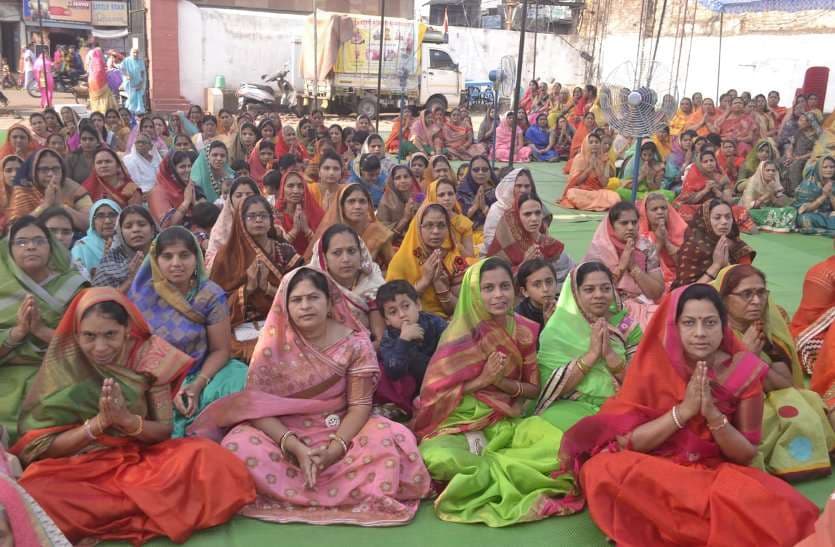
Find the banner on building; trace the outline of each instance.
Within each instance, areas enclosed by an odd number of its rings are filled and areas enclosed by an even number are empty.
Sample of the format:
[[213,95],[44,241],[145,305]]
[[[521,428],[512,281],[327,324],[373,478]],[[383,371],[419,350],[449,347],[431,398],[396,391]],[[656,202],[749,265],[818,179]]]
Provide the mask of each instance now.
[[[92,2],[89,0],[22,0],[22,10],[24,19],[30,23],[37,23],[42,17],[44,21],[58,21],[89,24],[91,23],[91,6]],[[41,11],[39,14],[38,8],[40,4]]]
[[115,1],[93,0],[92,5],[92,23],[94,26],[109,27],[128,27],[128,10],[126,1]]

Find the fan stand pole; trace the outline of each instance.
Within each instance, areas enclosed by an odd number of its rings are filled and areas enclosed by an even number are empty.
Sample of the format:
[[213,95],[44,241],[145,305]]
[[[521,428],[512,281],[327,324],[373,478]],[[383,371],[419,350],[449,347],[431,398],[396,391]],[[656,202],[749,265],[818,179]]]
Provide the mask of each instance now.
[[379,134],[379,126],[381,106],[380,100],[381,92],[381,82],[383,70],[384,41],[385,31],[385,0],[380,0],[380,8],[381,12],[380,25],[380,35],[379,54],[378,65],[376,105],[377,114],[375,118],[375,131]]
[[[399,145],[398,150],[398,161],[401,162],[404,160],[403,137],[403,118],[405,106],[405,86],[401,85],[400,107],[399,120],[399,130],[398,141]],[[405,79],[401,79],[402,83]]]
[[631,190],[631,200],[634,204],[637,200],[637,197],[639,182],[640,162],[641,163],[640,153],[643,137],[640,136],[636,138],[634,160],[635,158]]
[[524,51],[526,27],[528,3],[528,0],[524,0],[522,9],[519,48],[517,64],[517,71],[513,98],[512,103],[512,112],[514,113],[511,130],[511,139],[509,155],[509,162],[508,166],[512,168],[516,149],[516,143],[517,137],[516,133],[518,120],[517,119],[520,96],[520,88],[524,58]]
[[492,149],[492,167],[495,172],[496,158],[496,133],[498,126],[499,114],[498,116],[499,98],[499,86],[498,82],[494,87],[493,114],[494,112],[493,120]]

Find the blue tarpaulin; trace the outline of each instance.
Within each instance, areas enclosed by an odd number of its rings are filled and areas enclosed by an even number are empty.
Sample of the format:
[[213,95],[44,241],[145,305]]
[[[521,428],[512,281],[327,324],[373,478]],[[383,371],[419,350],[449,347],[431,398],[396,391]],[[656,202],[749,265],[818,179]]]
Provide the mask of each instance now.
[[768,11],[783,11],[788,12],[817,9],[835,9],[835,0],[698,0],[701,4],[711,10],[732,13]]

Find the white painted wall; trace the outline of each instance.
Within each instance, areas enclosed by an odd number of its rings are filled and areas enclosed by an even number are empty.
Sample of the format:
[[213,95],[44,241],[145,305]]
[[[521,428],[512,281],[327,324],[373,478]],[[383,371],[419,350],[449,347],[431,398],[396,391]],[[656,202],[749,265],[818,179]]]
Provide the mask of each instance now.
[[[750,34],[723,38],[721,70],[719,85],[720,94],[731,88],[765,94],[773,88],[780,92],[783,106],[789,106],[797,88],[802,87],[806,69],[813,66],[829,66],[831,71],[829,81],[825,111],[835,110],[835,56],[832,49],[835,44],[835,34]],[[693,40],[686,90],[684,86],[689,40],[685,41],[679,71],[679,95],[701,91],[705,97],[716,98],[719,36],[696,36]],[[607,38],[604,43],[603,66],[602,75],[604,80],[619,63],[628,60],[635,62],[636,48],[636,35],[621,35]],[[673,59],[673,38],[661,38],[656,59],[669,66]]]
[[[243,81],[257,80],[262,73],[281,68],[286,62],[297,68],[300,46],[296,43],[301,37],[305,16],[241,10],[199,8],[187,0],[179,0],[180,81],[184,98],[200,104],[204,103],[204,88],[214,85],[215,75],[224,74],[228,88],[235,88]],[[732,87],[757,93],[777,89],[788,103],[796,88],[802,85],[804,72],[808,66],[832,66],[826,111],[835,110],[835,58],[832,53],[835,34],[798,34],[772,35],[753,34],[724,38],[720,92]],[[468,80],[486,80],[489,71],[497,67],[502,55],[517,55],[519,32],[511,31],[449,27],[452,52]],[[586,65],[571,43],[572,37],[538,35],[536,76],[549,80],[553,78],[565,84],[582,83]],[[686,89],[684,89],[688,43],[684,47],[679,79],[679,94],[700,91],[711,97],[715,94],[718,37],[694,37]],[[635,59],[636,35],[608,36],[603,47],[603,79],[621,62]],[[527,34],[525,61],[523,65],[523,84],[533,77],[533,34]],[[662,38],[656,55],[659,61],[670,65],[673,53],[673,38]]]
[[209,8],[201,8],[185,0],[179,0],[180,85],[183,96],[191,102],[204,103],[205,88],[213,86],[217,74],[225,76],[227,88],[237,88],[242,81],[258,82],[261,74],[278,71],[287,63],[292,67],[297,66],[300,47],[293,42],[301,37],[305,16],[252,11]]

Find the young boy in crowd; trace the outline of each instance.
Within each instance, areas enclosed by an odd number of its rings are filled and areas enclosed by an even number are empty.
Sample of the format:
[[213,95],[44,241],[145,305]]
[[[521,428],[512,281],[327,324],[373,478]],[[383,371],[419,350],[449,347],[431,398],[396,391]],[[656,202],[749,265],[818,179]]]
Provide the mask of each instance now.
[[206,202],[199,202],[193,206],[191,220],[190,228],[192,232],[197,238],[204,253],[207,248],[210,234],[220,214],[220,210],[216,205]]
[[[399,414],[407,419],[413,413],[413,400],[418,395],[427,366],[436,349],[441,336],[447,325],[445,320],[435,315],[422,311],[418,294],[412,285],[404,280],[393,280],[382,285],[377,292],[376,301],[378,309],[382,312],[387,326],[380,345],[380,360],[383,372],[375,397],[375,403],[381,404],[390,411],[386,414]],[[391,405],[396,407],[392,413]]]
[[379,205],[386,186],[386,176],[381,173],[381,163],[379,158],[372,154],[364,154],[360,160],[360,176],[357,180],[352,177],[348,182],[355,183],[359,183],[367,189],[371,197],[373,206],[376,209]]
[[234,171],[235,177],[248,176],[250,175],[250,170],[248,162],[242,159],[238,159],[231,163],[230,167]]
[[282,176],[280,170],[276,169],[271,169],[265,174],[263,179],[265,196],[268,202],[273,206],[275,206],[275,202],[278,194]]
[[517,286],[522,297],[515,310],[519,314],[533,321],[537,322],[540,326],[540,332],[554,311],[560,288],[557,283],[557,276],[553,266],[542,258],[535,258],[525,261],[520,265],[516,275]]

